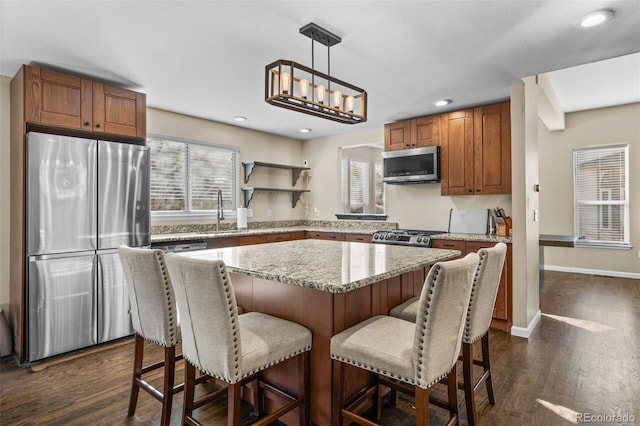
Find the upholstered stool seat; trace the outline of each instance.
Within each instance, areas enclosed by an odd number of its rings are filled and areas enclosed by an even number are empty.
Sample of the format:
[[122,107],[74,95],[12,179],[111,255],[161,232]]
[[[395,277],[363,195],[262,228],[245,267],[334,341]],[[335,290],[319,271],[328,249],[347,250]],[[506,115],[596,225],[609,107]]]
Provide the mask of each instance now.
[[[474,275],[478,262],[478,254],[472,253],[462,259],[437,263],[430,269],[418,302],[418,320],[414,323],[392,317],[378,316],[368,319],[341,332],[331,338],[331,354],[334,370],[333,412],[340,414],[334,418],[334,425],[341,424],[342,418],[364,425],[374,424],[371,420],[364,418],[359,410],[363,406],[362,400],[372,397],[374,417],[379,418],[379,383],[384,384],[402,392],[410,392],[415,395],[416,415],[416,424],[429,424],[429,387],[446,377],[449,385],[448,402],[439,404],[449,409],[451,424],[458,422],[456,364]],[[360,393],[345,402],[344,387],[344,364],[349,364],[371,372],[368,386]]]
[[[483,248],[478,251],[479,263],[475,276],[471,293],[462,339],[463,383],[459,384],[464,390],[468,421],[470,426],[475,426],[477,422],[477,414],[475,406],[475,393],[482,383],[486,384],[489,402],[495,404],[491,375],[489,347],[489,329],[507,250],[506,244],[500,242],[491,248]],[[419,302],[418,298],[414,297],[395,307],[390,312],[391,316],[412,322],[416,321]],[[473,360],[473,344],[481,339],[482,353],[482,359]],[[483,368],[483,375],[475,382],[473,378],[473,364]]]
[[[284,401],[284,405],[254,424],[269,424],[295,408],[299,409],[299,423],[306,426],[310,421],[310,407],[309,354],[312,344],[312,335],[308,329],[293,322],[256,312],[239,315],[234,292],[224,262],[212,260],[198,260],[175,254],[167,254],[166,258],[181,315],[184,357],[187,361],[185,368],[185,389],[183,413],[183,424],[201,424],[192,416],[195,409],[216,399],[223,392],[227,393],[229,425],[240,425],[240,404],[241,386],[254,381],[255,402],[257,414],[262,415],[262,389],[266,388]],[[262,379],[262,370],[296,356],[301,377],[297,396],[293,396]],[[196,369],[225,382],[229,385],[198,400],[194,400],[194,380]]]
[[[134,367],[128,412],[129,416],[134,416],[137,404],[139,389],[143,389],[162,403],[161,425],[169,425],[171,414],[173,395],[183,390],[183,384],[174,386],[176,361],[182,359],[182,355],[176,353],[176,346],[180,341],[181,333],[174,296],[169,276],[164,261],[164,253],[160,250],[141,249],[121,246],[118,251],[127,284],[131,311],[132,325],[135,332]],[[143,367],[144,349],[145,340],[164,347],[164,360]],[[163,387],[161,391],[155,388],[144,379],[143,375],[160,368],[164,369]]]

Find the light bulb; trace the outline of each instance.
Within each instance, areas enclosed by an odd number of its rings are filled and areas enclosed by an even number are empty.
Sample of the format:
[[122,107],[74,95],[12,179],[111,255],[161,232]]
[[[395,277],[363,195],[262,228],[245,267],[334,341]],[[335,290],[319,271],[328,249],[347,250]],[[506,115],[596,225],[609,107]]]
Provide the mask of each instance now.
[[332,95],[333,101],[333,107],[339,109],[340,107],[342,94],[341,92],[336,90],[337,91],[333,91]]
[[280,81],[281,93],[285,94],[289,94],[289,89],[291,82],[291,75],[288,73],[282,73],[280,79]]
[[325,87],[321,85],[317,85],[315,89],[316,99],[317,102],[320,103],[324,103],[326,89]]
[[349,112],[353,112],[354,108],[354,102],[355,100],[353,96],[347,96],[345,100],[345,110],[347,110]]
[[299,87],[301,96],[303,99],[307,99],[309,88],[309,81],[305,79],[301,79],[300,81],[299,79]]

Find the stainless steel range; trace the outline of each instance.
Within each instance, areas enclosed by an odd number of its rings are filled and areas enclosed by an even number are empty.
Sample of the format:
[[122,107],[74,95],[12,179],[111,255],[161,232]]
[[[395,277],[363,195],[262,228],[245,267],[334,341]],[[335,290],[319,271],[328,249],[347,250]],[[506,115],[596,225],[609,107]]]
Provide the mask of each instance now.
[[419,247],[431,247],[431,236],[433,235],[446,233],[446,231],[405,230],[382,230],[374,233],[372,241],[374,243],[389,244]]

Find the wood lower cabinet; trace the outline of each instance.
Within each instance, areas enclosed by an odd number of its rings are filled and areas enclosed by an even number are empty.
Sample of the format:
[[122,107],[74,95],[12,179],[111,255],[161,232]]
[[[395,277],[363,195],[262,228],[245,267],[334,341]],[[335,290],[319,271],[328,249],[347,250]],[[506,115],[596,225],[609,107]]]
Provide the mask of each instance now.
[[350,242],[358,242],[371,243],[372,241],[372,235],[368,234],[360,234],[348,233],[350,234],[345,234],[345,241]]
[[[493,313],[491,326],[509,332],[511,328],[513,320],[512,304],[512,282],[513,278],[512,251],[511,244],[507,244],[507,253],[499,286]],[[486,248],[493,247],[496,243],[488,242],[450,240],[440,240],[434,239],[432,242],[432,248],[437,248],[459,250],[462,252],[462,256],[472,252],[476,252],[481,248]]]
[[79,77],[41,68],[25,65],[21,70],[24,80],[24,118],[27,123],[123,136],[137,138],[146,138],[146,95],[144,94]]
[[311,231],[307,231],[305,235],[306,239],[317,239],[328,240],[345,241],[346,234],[338,232],[327,232]]

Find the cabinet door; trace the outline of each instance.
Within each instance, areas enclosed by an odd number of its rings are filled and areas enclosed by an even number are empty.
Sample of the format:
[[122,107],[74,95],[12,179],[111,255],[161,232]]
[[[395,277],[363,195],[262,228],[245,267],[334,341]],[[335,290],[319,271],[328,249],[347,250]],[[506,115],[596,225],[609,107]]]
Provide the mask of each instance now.
[[[496,319],[509,320],[509,306],[510,288],[509,283],[511,279],[511,249],[510,245],[507,245],[507,251],[496,298],[492,317]],[[467,252],[476,252],[482,248],[487,248],[492,247],[496,244],[491,243],[477,242],[467,242],[466,245]]]
[[440,133],[439,116],[435,116],[430,116],[414,119],[411,120],[411,147],[440,146]]
[[455,258],[453,258],[450,260],[460,258],[466,255],[466,250],[465,241],[451,240],[440,240],[432,239],[432,248],[452,250],[459,250],[461,253],[461,255]]
[[345,236],[345,241],[352,242],[361,242],[370,243],[372,240],[372,235],[368,234],[359,234],[347,233]]
[[240,236],[238,239],[238,246],[250,245],[257,244],[264,244],[268,242],[269,242],[268,237],[268,235],[258,235]]
[[465,110],[445,114],[441,116],[441,179],[441,195],[468,195],[473,194],[473,110]]
[[48,125],[90,130],[92,126],[92,85],[91,81],[49,70],[29,66],[25,66],[25,121]]
[[474,162],[474,185],[476,194],[511,194],[511,145],[510,122],[510,102],[474,108]]
[[207,241],[207,248],[210,249],[229,247],[235,247],[239,245],[239,237],[219,237],[217,238],[209,238]]
[[268,234],[266,235],[267,241],[267,242],[271,242],[290,241],[291,239],[291,233],[285,233]]
[[310,231],[306,231],[306,239],[317,239],[328,240],[345,241],[345,234],[336,232],[324,232]]
[[146,133],[146,97],[144,94],[116,87],[101,83],[93,82],[93,131],[138,137],[145,137]]
[[384,128],[385,134],[385,151],[389,151],[410,148],[411,146],[411,129],[410,120],[400,122],[385,124]]

